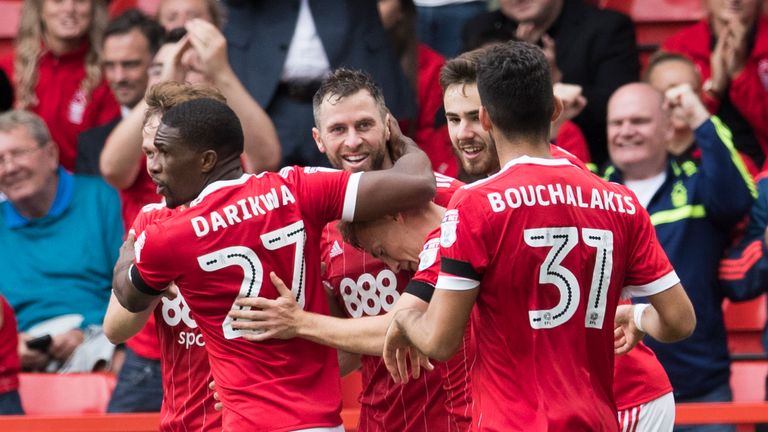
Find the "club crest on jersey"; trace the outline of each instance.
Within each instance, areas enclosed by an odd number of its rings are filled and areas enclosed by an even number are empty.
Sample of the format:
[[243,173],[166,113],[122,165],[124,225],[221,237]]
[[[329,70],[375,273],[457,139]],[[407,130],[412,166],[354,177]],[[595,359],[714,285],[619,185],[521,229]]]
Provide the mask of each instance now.
[[443,247],[449,247],[453,245],[456,240],[456,230],[459,220],[458,209],[452,209],[446,211],[441,223],[441,228],[440,245]]
[[432,266],[435,262],[437,258],[440,245],[439,240],[435,238],[429,240],[424,244],[423,249],[419,255],[419,262],[418,271],[423,271],[427,269]]

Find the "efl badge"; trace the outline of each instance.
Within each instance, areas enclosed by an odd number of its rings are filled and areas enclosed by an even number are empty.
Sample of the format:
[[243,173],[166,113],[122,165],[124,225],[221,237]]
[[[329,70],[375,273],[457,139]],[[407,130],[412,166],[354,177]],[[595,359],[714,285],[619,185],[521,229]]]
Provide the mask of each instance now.
[[427,269],[433,265],[436,261],[440,245],[438,239],[434,238],[426,242],[421,253],[419,255],[419,262],[418,271],[423,271]]
[[441,223],[441,232],[440,243],[442,247],[449,247],[453,245],[456,240],[456,230],[459,220],[458,209],[452,209],[446,211]]
[[768,58],[763,58],[758,64],[758,75],[765,90],[768,90]]

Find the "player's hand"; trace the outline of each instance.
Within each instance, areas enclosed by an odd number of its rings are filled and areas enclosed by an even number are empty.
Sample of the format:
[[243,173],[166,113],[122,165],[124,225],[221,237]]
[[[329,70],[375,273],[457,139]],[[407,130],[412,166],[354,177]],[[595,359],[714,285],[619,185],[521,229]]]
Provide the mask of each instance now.
[[387,147],[390,157],[393,162],[399,159],[402,155],[406,153],[406,148],[409,141],[415,145],[411,139],[403,135],[398,123],[396,119],[389,113],[386,114],[385,120],[388,133],[387,134]]
[[69,358],[76,348],[80,346],[84,340],[84,334],[82,330],[78,329],[71,329],[71,330],[52,336],[52,341],[49,352],[53,357],[61,361],[64,361]]
[[209,389],[213,391],[213,395],[212,396],[215,402],[214,405],[214,409],[219,412],[223,410],[223,405],[221,401],[218,393],[215,388],[215,380],[213,380],[208,385]]
[[[383,357],[385,364],[393,379],[397,383],[408,383],[410,374],[415,380],[420,377],[422,368],[431,371],[434,367],[426,356],[414,347],[398,322],[396,315],[390,324],[385,337],[383,352]],[[409,366],[411,370],[409,375]]]
[[303,311],[296,301],[292,292],[274,272],[270,272],[270,277],[280,296],[274,300],[261,297],[244,297],[236,300],[235,304],[245,309],[230,311],[229,316],[233,319],[232,328],[238,330],[249,330],[255,332],[243,334],[244,338],[251,341],[262,341],[273,338],[288,339],[295,337],[300,325],[300,318]]
[[615,317],[614,342],[614,350],[616,355],[623,355],[630,351],[645,335],[645,333],[636,328],[634,321],[634,305],[618,305]]

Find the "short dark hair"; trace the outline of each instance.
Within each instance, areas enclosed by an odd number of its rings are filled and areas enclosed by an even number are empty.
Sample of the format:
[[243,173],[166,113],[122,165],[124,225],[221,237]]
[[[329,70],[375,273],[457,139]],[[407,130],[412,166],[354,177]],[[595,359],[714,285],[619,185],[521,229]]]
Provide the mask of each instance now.
[[509,138],[521,137],[548,140],[551,120],[555,104],[549,66],[541,48],[529,43],[512,41],[487,47],[478,64],[478,92],[483,105],[495,127],[505,136]]
[[338,100],[357,93],[362,90],[366,90],[371,95],[383,116],[388,112],[382,90],[368,73],[360,70],[354,70],[343,68],[338,68],[329,74],[322,82],[320,87],[313,97],[313,110],[315,125],[319,127],[318,121],[320,106],[325,99],[330,97],[334,97]]
[[152,55],[156,54],[159,49],[165,32],[162,26],[155,20],[147,16],[137,9],[128,9],[120,15],[111,20],[106,27],[103,38],[104,41],[110,36],[127,34],[135,29],[139,30],[148,41],[148,45]]
[[199,98],[177,104],[166,112],[161,119],[161,124],[178,129],[180,140],[187,146],[197,151],[214,150],[218,153],[220,160],[232,156],[239,156],[243,153],[244,139],[243,132],[240,121],[232,109],[223,102],[209,98]]
[[477,73],[478,63],[484,52],[484,48],[479,48],[462,54],[455,58],[448,60],[440,70],[439,83],[444,92],[450,85],[460,84],[464,85],[469,84],[473,84],[477,82]]

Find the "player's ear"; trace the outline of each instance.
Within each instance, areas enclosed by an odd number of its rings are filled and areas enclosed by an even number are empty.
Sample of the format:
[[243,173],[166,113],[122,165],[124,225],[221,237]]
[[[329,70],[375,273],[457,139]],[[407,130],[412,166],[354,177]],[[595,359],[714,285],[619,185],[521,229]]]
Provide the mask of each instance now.
[[324,143],[322,142],[319,129],[317,127],[313,127],[312,130],[312,136],[318,148],[318,149],[321,153],[325,153],[326,149]]
[[492,128],[492,124],[488,113],[486,109],[482,105],[479,107],[478,116],[479,120],[481,124],[481,125],[485,131],[490,131]]
[[201,172],[206,173],[211,172],[215,167],[218,161],[218,155],[215,150],[210,149],[205,151],[201,155]]
[[554,107],[553,112],[551,118],[551,122],[555,122],[559,117],[561,114],[563,110],[563,104],[561,99],[556,96],[554,96]]

